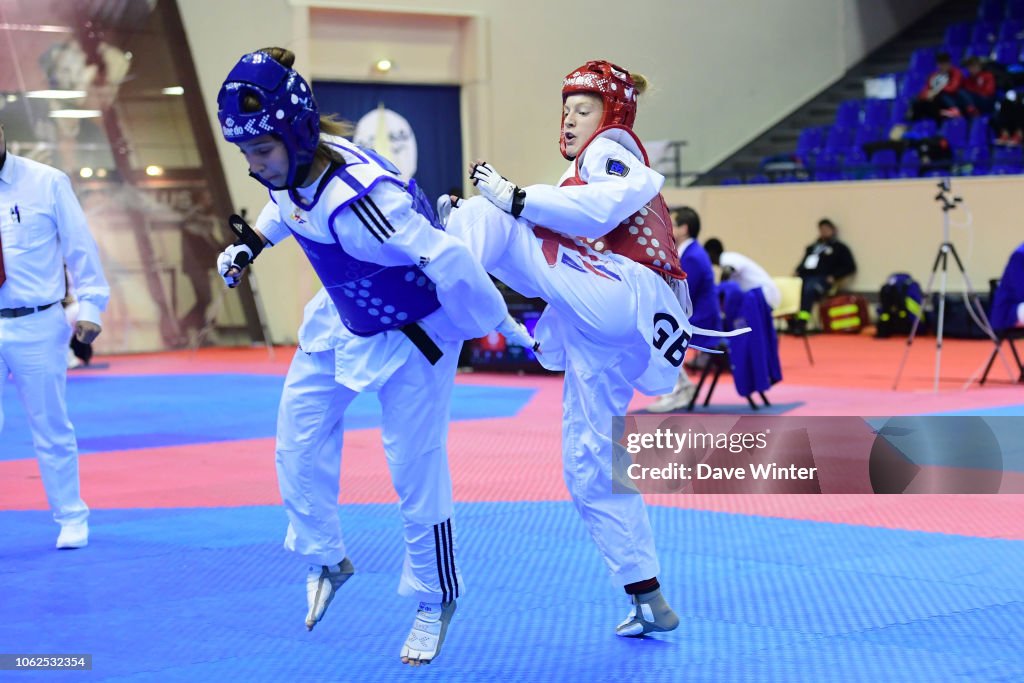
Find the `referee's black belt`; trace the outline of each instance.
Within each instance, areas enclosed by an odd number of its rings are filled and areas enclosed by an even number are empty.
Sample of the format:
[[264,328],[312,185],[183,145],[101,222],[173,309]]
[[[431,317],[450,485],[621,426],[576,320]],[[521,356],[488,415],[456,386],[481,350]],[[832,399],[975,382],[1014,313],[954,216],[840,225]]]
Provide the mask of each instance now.
[[427,334],[419,324],[415,323],[410,323],[399,328],[423,354],[432,366],[436,364],[444,354],[437,345]]
[[51,303],[36,307],[29,307],[7,308],[0,309],[0,318],[16,318],[25,316],[45,310],[55,305],[60,302],[53,302]]

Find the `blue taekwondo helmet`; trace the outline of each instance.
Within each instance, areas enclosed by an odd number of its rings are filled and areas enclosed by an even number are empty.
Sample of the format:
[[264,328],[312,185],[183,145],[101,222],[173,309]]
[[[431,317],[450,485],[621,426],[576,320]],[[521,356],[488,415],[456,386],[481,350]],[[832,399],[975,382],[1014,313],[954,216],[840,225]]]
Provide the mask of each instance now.
[[[289,168],[286,184],[282,187],[273,187],[256,174],[250,174],[270,189],[279,190],[293,188],[308,175],[318,145],[320,130],[318,108],[309,85],[296,71],[282,65],[266,52],[258,51],[243,56],[229,73],[218,95],[218,117],[224,138],[230,143],[240,143],[269,134],[281,140],[287,149],[289,160]],[[245,111],[242,104],[249,94],[260,103],[256,111]]]

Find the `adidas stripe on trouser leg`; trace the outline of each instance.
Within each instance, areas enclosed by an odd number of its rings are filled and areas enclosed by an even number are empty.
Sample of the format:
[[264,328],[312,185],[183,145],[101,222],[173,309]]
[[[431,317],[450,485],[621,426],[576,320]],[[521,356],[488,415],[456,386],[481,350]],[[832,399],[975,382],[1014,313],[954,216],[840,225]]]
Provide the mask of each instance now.
[[417,351],[392,375],[379,392],[383,413],[382,435],[393,484],[398,495],[403,522],[406,552],[398,593],[427,602],[447,602],[462,594],[463,584],[457,561],[457,545],[454,535],[452,489],[448,466],[446,445],[452,387],[458,359],[459,343],[439,343],[444,354],[436,365],[432,365]]

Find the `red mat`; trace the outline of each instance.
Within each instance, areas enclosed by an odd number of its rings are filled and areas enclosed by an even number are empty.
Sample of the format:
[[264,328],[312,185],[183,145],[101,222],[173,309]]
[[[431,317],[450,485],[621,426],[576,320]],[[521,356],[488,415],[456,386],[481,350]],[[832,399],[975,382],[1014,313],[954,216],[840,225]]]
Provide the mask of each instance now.
[[[785,381],[768,393],[775,403],[802,402],[792,414],[859,415],[890,415],[962,410],[1024,403],[1024,387],[1003,382],[963,390],[961,386],[987,357],[990,344],[950,340],[943,352],[943,391],[930,393],[935,340],[924,337],[916,343],[899,392],[889,390],[905,340],[874,340],[866,337],[822,336],[811,339],[817,365],[810,368],[800,340],[785,336],[782,341]],[[279,504],[272,438],[221,443],[92,454],[81,458],[83,495],[93,508],[201,507]],[[457,380],[462,383],[536,388],[537,394],[516,417],[452,423],[449,450],[457,500],[464,502],[568,500],[561,474],[560,445],[561,383],[560,377],[464,374]],[[650,504],[724,512],[1024,540],[1024,496],[706,495],[702,496],[649,496]],[[205,349],[195,354],[187,352],[104,358],[109,373],[134,374],[243,372],[283,375],[293,351],[278,348],[272,361],[264,349]],[[395,501],[377,429],[348,431],[342,478],[341,503],[383,503]],[[46,503],[34,460],[0,462],[0,509],[46,509]],[[726,380],[717,390],[715,403],[745,404]],[[631,408],[641,409],[654,399],[637,395]]]

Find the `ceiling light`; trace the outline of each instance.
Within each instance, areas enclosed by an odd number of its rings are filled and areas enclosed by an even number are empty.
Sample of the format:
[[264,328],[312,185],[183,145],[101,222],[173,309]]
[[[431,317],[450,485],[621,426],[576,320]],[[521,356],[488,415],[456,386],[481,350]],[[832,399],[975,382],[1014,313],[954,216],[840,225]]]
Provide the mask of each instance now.
[[16,30],[25,31],[31,31],[57,33],[74,33],[73,28],[67,26],[28,24],[0,23],[0,30],[7,30],[12,31]]
[[153,165],[148,165],[145,170],[146,174],[150,176],[160,176],[164,174],[164,170],[161,166]]
[[390,71],[394,66],[391,60],[385,58],[380,60],[376,63],[374,68],[379,72],[386,73]]
[[82,167],[79,172],[80,177],[85,178],[91,178],[93,175],[93,169],[88,167]]
[[162,93],[166,95],[184,95],[184,88],[181,86],[173,86],[171,87],[163,88]]
[[81,98],[86,95],[86,91],[76,90],[38,90],[26,92],[26,97],[44,99],[68,99]]
[[101,110],[96,110],[63,109],[65,110],[55,110],[50,112],[49,116],[53,118],[75,118],[79,119],[90,118],[97,118],[101,116]]

